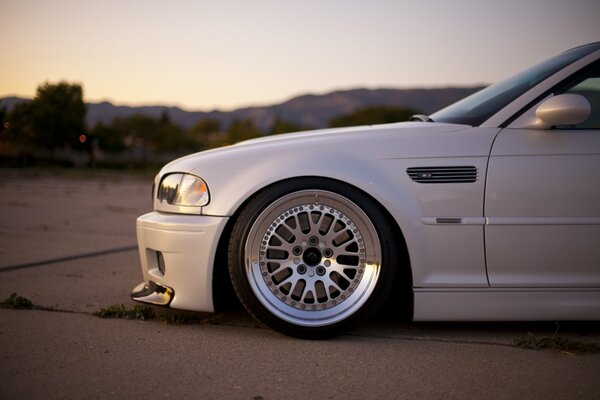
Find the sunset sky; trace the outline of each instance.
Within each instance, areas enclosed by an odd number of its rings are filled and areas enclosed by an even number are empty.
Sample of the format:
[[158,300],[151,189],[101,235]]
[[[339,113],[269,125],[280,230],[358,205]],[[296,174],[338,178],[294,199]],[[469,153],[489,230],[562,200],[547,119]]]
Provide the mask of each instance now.
[[402,88],[474,85],[494,82],[568,48],[600,40],[600,0],[404,1],[305,0],[301,1],[226,0],[214,1],[120,0],[0,0],[0,97],[11,95],[33,97],[40,82],[65,80],[83,84],[86,102],[107,100],[120,105],[176,105],[189,110],[230,109],[242,106],[272,104],[306,93],[323,93],[337,89],[393,87]]

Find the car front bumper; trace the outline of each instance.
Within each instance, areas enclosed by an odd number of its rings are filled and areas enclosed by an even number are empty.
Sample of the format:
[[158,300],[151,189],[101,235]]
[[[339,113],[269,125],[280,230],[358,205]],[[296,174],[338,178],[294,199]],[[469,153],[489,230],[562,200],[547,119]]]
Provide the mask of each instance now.
[[186,215],[152,212],[138,217],[136,226],[138,245],[144,282],[136,287],[132,293],[132,298],[137,301],[154,304],[167,305],[174,308],[197,311],[214,312],[213,293],[212,289],[214,260],[219,240],[229,217]]

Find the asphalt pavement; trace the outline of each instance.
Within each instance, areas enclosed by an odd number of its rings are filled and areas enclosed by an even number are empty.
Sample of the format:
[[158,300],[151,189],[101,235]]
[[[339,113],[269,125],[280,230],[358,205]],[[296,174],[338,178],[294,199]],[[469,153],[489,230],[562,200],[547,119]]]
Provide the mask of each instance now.
[[[218,399],[528,399],[600,399],[600,354],[583,354],[560,351],[530,351],[513,346],[514,339],[530,332],[551,337],[555,332],[575,340],[600,343],[599,323],[409,323],[385,312],[346,335],[326,341],[304,341],[283,336],[259,325],[241,309],[215,314],[196,314],[180,323],[167,323],[160,319],[147,321],[103,319],[93,313],[114,304],[134,305],[128,294],[142,278],[135,242],[135,217],[150,210],[151,179],[116,173],[70,173],[0,169],[0,302],[15,292],[41,307],[35,310],[0,309],[0,399],[181,398]],[[177,315],[169,310],[156,310],[161,316]]]

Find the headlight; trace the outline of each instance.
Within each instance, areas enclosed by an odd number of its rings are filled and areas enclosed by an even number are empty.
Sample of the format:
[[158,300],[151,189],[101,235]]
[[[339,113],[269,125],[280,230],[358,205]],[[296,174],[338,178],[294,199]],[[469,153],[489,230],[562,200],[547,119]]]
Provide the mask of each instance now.
[[209,201],[209,193],[206,183],[200,178],[194,175],[182,173],[175,173],[164,176],[160,184],[157,196],[159,206],[166,205],[184,207],[199,207],[207,205]]

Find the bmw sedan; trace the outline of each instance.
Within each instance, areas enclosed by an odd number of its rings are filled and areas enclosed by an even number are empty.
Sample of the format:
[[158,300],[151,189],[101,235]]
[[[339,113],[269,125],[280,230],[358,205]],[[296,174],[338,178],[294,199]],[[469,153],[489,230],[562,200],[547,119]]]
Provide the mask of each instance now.
[[410,122],[306,132],[256,139],[178,159],[165,166],[154,179],[153,211],[137,219],[137,235],[144,281],[131,292],[134,300],[181,309],[213,312],[226,288],[232,287],[245,308],[258,320],[281,333],[304,338],[334,337],[369,318],[391,295],[410,311],[414,321],[600,320],[600,42],[571,49],[431,115],[416,115]]

